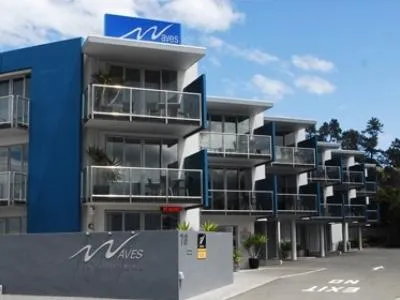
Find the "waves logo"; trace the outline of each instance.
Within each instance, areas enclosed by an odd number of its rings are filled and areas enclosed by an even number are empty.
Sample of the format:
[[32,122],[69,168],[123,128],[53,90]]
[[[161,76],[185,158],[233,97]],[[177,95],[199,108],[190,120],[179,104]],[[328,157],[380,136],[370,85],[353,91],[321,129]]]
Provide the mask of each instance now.
[[128,244],[137,237],[140,233],[135,233],[126,239],[118,246],[114,250],[114,239],[110,239],[99,246],[92,251],[93,246],[89,244],[79,249],[76,253],[69,257],[69,259],[73,259],[77,257],[82,253],[84,253],[83,257],[83,261],[86,263],[90,261],[94,257],[104,248],[107,248],[104,254],[104,258],[107,260],[114,258],[119,259],[127,259],[138,260],[142,258],[144,254],[144,249],[138,249],[129,247]]

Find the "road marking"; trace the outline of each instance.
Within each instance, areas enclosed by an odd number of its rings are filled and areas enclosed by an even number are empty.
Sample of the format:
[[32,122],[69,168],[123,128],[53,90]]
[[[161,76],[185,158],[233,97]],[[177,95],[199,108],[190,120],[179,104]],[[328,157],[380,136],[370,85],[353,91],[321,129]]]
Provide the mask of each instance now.
[[318,272],[326,270],[326,268],[321,268],[319,269],[310,271],[299,273],[284,275],[283,275],[278,278],[282,279],[294,277],[299,276],[305,275]]
[[[347,286],[349,285],[353,285],[357,284],[361,281],[360,280],[356,280],[350,279],[347,280],[343,279],[333,279],[328,282],[328,284],[335,284],[335,286],[331,285],[327,285],[319,287],[320,286],[313,286],[309,288],[300,290],[303,292],[315,292],[319,293],[323,292],[330,293],[343,293],[347,294],[354,293],[358,292],[361,288],[357,286]],[[336,285],[340,284],[340,286]]]
[[374,271],[380,270],[385,268],[383,267],[385,266],[377,266],[379,267],[374,267],[373,270]]

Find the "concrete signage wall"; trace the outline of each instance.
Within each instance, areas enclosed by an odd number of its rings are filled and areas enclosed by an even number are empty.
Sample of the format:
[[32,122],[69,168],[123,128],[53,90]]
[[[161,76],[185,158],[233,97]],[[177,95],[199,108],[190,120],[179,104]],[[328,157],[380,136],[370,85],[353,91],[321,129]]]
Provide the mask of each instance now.
[[180,232],[179,237],[179,269],[182,273],[184,277],[180,285],[180,299],[184,299],[233,283],[233,237],[231,233],[215,232],[216,233]]
[[180,300],[233,282],[232,261],[232,238],[230,234],[168,231],[142,231],[144,232],[95,233],[88,235],[83,233],[36,235],[0,236],[0,283],[4,294],[47,296],[90,297],[99,298],[171,300]]
[[134,233],[114,233],[110,236],[106,233],[97,233],[87,236],[83,234],[7,236],[0,237],[0,283],[3,287],[3,294],[15,294],[51,296],[72,296],[106,298],[141,299],[160,299],[176,300],[178,296],[178,233],[174,231],[150,231]]

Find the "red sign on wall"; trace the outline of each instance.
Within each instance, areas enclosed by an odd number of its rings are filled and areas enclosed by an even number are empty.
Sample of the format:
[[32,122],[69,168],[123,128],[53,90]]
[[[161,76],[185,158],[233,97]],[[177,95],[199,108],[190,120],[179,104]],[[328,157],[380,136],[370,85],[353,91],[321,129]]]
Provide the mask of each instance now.
[[178,213],[182,211],[182,207],[176,206],[163,206],[162,205],[161,210],[163,213],[168,213],[166,214],[171,213],[169,214],[174,213]]

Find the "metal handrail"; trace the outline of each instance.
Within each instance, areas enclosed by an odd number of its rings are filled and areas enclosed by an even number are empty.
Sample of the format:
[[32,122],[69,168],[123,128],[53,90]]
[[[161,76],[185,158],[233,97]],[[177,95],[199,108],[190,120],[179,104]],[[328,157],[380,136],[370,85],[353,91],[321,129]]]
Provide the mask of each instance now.
[[[4,185],[6,186],[6,192],[5,197],[1,197],[2,195],[1,193],[0,195],[0,202],[7,202],[8,205],[12,205],[15,201],[25,202],[27,201],[26,197],[27,197],[27,176],[26,172],[20,171],[3,171],[1,172],[0,173],[0,178],[4,177],[6,180]],[[19,184],[24,184],[20,188],[21,195],[25,196],[25,197],[16,198],[16,185],[18,188],[18,183],[16,179],[16,175],[20,175],[24,177],[24,179],[19,182]],[[0,180],[0,184],[2,183]]]
[[[30,112],[29,104],[30,98],[19,95],[15,95],[11,94],[12,95],[0,96],[0,101],[4,100],[8,102],[7,106],[8,110],[6,119],[0,119],[0,123],[6,123],[13,127],[17,124],[25,125],[25,126],[29,125],[29,116]],[[20,112],[19,104],[22,107]]]

